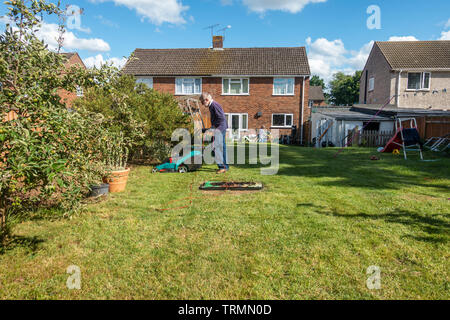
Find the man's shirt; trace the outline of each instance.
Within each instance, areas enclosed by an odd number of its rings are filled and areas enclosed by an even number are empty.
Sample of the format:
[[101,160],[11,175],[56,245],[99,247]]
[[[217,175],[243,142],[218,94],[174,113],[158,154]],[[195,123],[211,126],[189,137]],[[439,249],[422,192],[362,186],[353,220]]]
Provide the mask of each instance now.
[[221,105],[215,101],[214,100],[210,103],[209,108],[209,109],[211,116],[211,120],[212,128],[220,130],[221,132],[225,132],[227,130],[228,126],[225,114],[223,109]]

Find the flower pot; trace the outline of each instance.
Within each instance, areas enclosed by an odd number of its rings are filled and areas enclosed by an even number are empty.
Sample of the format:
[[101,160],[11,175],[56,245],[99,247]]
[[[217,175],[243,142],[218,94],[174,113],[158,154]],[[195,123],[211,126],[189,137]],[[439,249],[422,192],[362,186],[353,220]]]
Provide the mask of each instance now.
[[105,183],[105,184],[98,185],[94,185],[90,187],[91,191],[89,195],[89,197],[97,197],[105,195],[107,195],[109,191],[109,184]]
[[109,183],[109,192],[112,193],[117,193],[122,192],[125,190],[130,170],[130,168],[126,168],[128,169],[117,171],[112,171],[110,175],[104,179],[104,182]]

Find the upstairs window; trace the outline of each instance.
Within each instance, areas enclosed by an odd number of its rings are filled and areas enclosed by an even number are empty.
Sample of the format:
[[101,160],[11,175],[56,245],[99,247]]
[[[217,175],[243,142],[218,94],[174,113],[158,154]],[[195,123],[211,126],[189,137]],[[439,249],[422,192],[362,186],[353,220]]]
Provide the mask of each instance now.
[[374,86],[375,80],[373,77],[369,79],[369,84],[368,91],[372,91],[374,90]]
[[201,94],[202,79],[200,78],[177,78],[176,81],[176,86],[175,93],[178,95],[188,95]]
[[84,95],[83,88],[79,86],[76,86],[76,96],[79,97],[83,97]]
[[153,78],[151,77],[143,77],[141,78],[137,78],[136,83],[141,83],[146,84],[149,88],[153,88]]
[[225,95],[248,95],[249,93],[249,79],[247,78],[224,78],[223,81],[223,88],[222,93]]
[[294,82],[295,84],[294,78],[274,78],[274,85],[273,94],[276,95],[294,95]]
[[408,73],[408,84],[407,86],[408,90],[428,90],[430,89],[430,85],[431,73],[427,72],[424,72],[420,73]]

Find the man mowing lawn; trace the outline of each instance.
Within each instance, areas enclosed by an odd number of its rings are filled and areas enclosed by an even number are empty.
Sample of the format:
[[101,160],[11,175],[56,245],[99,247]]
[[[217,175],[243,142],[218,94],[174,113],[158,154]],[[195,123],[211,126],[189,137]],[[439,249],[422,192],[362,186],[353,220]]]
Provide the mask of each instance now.
[[[216,163],[218,164],[219,169],[216,173],[221,174],[226,173],[229,169],[226,158],[227,158],[226,145],[225,138],[226,140],[226,131],[228,127],[225,114],[223,109],[220,104],[213,100],[211,94],[207,93],[203,93],[200,97],[200,102],[206,107],[208,107],[211,115],[211,119],[212,129],[220,131],[220,136],[215,138],[214,146]],[[207,129],[203,129],[204,133]]]

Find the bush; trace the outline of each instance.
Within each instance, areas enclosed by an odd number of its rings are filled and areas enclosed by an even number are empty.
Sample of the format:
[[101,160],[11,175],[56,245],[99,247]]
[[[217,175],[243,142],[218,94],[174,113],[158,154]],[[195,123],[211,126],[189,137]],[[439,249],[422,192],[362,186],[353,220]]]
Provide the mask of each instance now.
[[172,95],[163,93],[150,89],[145,84],[137,84],[134,76],[121,75],[117,72],[112,79],[108,88],[98,87],[92,88],[86,91],[84,97],[76,102],[76,108],[103,114],[106,119],[104,126],[111,132],[123,134],[126,146],[129,151],[130,158],[140,158],[145,157],[149,160],[160,160],[170,154],[171,136],[175,129],[190,126],[189,118],[183,114],[176,101]]
[[[84,113],[68,111],[56,92],[61,88],[73,92],[77,86],[98,86],[103,83],[103,87],[107,90],[108,82],[103,80],[108,77],[110,71],[106,68],[92,72],[77,68],[65,69],[62,56],[48,50],[44,44],[34,34],[39,28],[39,16],[61,14],[61,10],[55,4],[48,4],[43,0],[32,2],[29,6],[22,0],[7,2],[10,7],[8,17],[12,22],[0,36],[0,81],[2,85],[0,95],[0,167],[0,236],[4,241],[4,236],[8,235],[11,227],[8,223],[10,218],[24,212],[27,205],[33,205],[35,209],[44,206],[57,206],[64,209],[68,215],[77,209],[84,193],[88,191],[89,185],[102,179],[105,170],[102,155],[96,151],[98,146],[96,139],[105,136],[104,128],[96,124],[97,119]],[[7,114],[14,114],[15,118],[8,121],[2,117]]]

